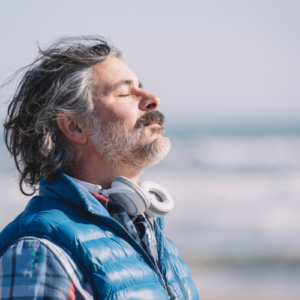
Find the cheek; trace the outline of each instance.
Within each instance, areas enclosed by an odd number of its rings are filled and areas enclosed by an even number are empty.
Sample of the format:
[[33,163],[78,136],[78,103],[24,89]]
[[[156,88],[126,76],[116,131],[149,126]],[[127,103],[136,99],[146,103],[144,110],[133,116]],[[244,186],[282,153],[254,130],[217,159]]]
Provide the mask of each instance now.
[[126,122],[130,128],[134,126],[138,118],[138,113],[136,108],[126,104],[128,103],[115,103],[115,106],[110,103],[97,103],[95,106],[95,111],[98,115],[99,119],[108,122],[116,121],[125,122]]
[[119,121],[124,122],[130,126],[131,127],[133,127],[135,124],[138,118],[136,109],[135,109],[132,107],[124,105],[120,105],[116,107],[113,110],[115,120]]

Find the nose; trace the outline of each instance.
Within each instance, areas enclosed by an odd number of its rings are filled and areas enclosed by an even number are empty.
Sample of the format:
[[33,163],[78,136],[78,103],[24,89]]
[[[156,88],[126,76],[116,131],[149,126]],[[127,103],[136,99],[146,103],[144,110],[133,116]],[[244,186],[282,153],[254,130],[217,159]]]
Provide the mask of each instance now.
[[145,111],[149,111],[154,110],[158,107],[160,103],[160,99],[156,96],[152,94],[142,90],[141,93],[141,99],[139,103],[139,109]]

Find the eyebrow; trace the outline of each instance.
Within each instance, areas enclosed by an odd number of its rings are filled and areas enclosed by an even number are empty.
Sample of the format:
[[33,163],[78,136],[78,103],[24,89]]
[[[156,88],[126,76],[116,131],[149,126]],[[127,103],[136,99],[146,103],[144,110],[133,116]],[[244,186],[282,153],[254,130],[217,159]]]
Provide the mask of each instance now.
[[[111,87],[107,88],[105,92],[107,93],[115,90],[119,87],[123,85],[132,85],[134,84],[133,80],[129,79],[124,79],[126,80],[121,80],[112,85]],[[138,85],[141,90],[143,87],[143,85],[140,81]]]

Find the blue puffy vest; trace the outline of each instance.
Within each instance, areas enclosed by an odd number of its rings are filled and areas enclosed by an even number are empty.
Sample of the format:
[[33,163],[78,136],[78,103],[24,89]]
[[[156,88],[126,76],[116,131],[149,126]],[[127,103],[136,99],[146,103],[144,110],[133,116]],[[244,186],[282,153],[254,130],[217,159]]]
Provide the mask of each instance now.
[[[69,254],[85,275],[92,287],[95,299],[157,299],[188,299],[184,283],[187,282],[190,300],[199,299],[197,288],[192,280],[187,266],[180,258],[176,259],[174,252],[178,256],[177,250],[172,243],[173,251],[168,246],[164,244],[161,235],[156,230],[161,274],[167,284],[164,288],[163,282],[148,255],[120,224],[110,217],[106,209],[86,190],[72,181],[68,176],[60,172],[54,181],[47,184],[43,178],[40,183],[40,195],[32,198],[23,212],[0,233],[0,257],[14,241],[23,236],[33,236],[45,238],[62,248]],[[185,281],[183,276],[182,269],[185,274]],[[177,262],[180,260],[181,268]]]

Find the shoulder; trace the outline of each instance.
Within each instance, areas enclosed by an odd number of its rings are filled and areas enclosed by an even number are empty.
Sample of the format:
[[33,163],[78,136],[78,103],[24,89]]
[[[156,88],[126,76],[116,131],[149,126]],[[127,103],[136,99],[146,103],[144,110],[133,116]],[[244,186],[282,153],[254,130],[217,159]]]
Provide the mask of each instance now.
[[45,239],[27,236],[20,238],[13,243],[9,247],[0,258],[0,299],[8,298],[13,299],[19,297],[32,297],[32,299],[40,297],[51,297],[48,299],[68,299],[72,294],[74,299],[93,299],[91,289],[82,272],[67,253],[62,249],[53,243]]

